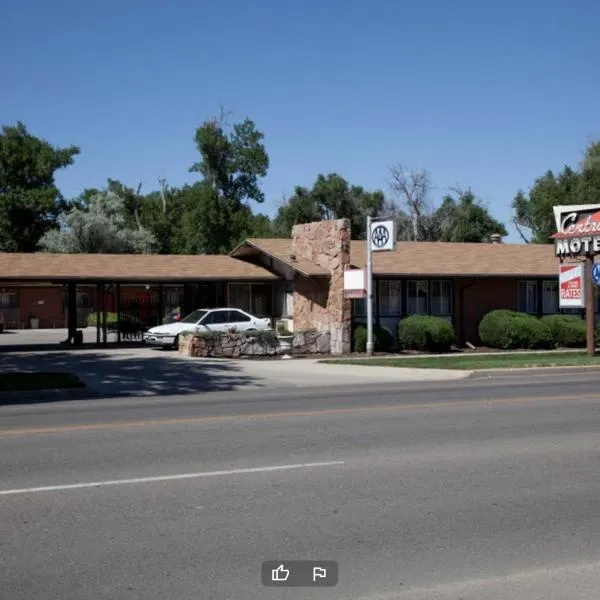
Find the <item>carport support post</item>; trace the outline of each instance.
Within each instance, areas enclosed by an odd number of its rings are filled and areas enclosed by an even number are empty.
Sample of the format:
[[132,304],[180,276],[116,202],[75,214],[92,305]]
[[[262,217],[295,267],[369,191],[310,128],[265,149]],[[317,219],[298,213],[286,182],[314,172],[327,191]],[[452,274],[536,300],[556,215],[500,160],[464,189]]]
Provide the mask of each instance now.
[[74,343],[77,329],[77,303],[76,282],[69,282],[67,285],[67,320],[68,334],[67,343]]
[[102,321],[102,337],[103,345],[106,346],[107,344],[107,325],[106,302],[106,284],[103,282],[101,285],[101,299]]
[[372,217],[369,215],[367,218],[367,270],[367,324],[367,332],[366,353],[368,356],[372,356],[374,348],[373,335],[373,276],[372,272],[373,268],[372,261],[371,234]]
[[100,345],[101,339],[100,335],[101,319],[101,309],[100,305],[101,299],[100,300],[101,294],[101,286],[98,282],[96,285],[96,300],[95,304],[96,308],[96,341],[97,345]]
[[162,325],[164,321],[164,311],[163,284],[159,282],[158,287],[158,314],[157,325]]
[[585,290],[586,321],[587,329],[587,355],[591,357],[595,356],[595,334],[596,330],[595,305],[595,288],[592,275],[594,262],[594,256],[588,255],[585,260],[584,280]]
[[121,296],[120,284],[118,281],[115,286],[115,292],[116,296],[115,301],[115,306],[117,318],[117,343],[120,344],[121,340],[121,308],[120,304]]

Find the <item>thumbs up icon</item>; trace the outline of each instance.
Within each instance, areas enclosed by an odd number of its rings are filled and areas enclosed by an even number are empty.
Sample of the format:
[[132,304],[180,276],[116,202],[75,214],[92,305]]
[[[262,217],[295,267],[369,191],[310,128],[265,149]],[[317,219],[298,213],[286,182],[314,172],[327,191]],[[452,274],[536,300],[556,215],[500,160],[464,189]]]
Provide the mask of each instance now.
[[272,581],[281,581],[286,582],[289,576],[290,571],[285,569],[283,564],[280,564],[277,568],[272,570]]

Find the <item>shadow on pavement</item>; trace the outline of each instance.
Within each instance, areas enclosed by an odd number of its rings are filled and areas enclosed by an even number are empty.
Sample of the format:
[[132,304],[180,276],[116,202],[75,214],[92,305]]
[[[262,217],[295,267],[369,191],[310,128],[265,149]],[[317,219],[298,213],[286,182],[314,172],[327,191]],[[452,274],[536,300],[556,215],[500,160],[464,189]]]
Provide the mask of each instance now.
[[60,343],[46,343],[42,342],[36,343],[20,343],[10,344],[5,341],[0,346],[0,356],[4,353],[49,352],[76,352],[80,350],[97,350],[101,352],[108,352],[112,349],[135,349],[146,348],[141,342],[137,341],[116,343],[112,342],[105,346],[94,343],[87,342],[78,346],[67,345]]
[[[92,392],[95,397],[136,396],[160,396],[192,394],[213,391],[232,391],[250,386],[259,388],[264,385],[260,379],[246,374],[237,362],[225,360],[189,359],[182,357],[176,352],[167,352],[159,350],[140,352],[139,346],[134,350],[79,350],[47,352],[32,352],[30,346],[27,353],[0,353],[0,370],[4,372],[15,371],[48,371],[72,373],[85,382],[87,396]],[[56,395],[55,401],[74,399],[78,393],[66,390]],[[36,399],[23,396],[23,403],[32,403]],[[4,402],[0,392],[0,406]],[[16,403],[11,399],[10,404]]]

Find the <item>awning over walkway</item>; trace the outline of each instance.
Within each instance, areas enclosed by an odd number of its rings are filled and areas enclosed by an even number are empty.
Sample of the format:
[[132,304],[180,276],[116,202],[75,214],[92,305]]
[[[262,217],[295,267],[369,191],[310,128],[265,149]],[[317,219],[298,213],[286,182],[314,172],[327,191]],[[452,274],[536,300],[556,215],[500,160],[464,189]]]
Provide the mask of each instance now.
[[225,255],[207,255],[87,254],[18,253],[0,253],[0,280],[39,281],[70,281],[155,282],[213,280],[275,280],[279,277],[265,268]]

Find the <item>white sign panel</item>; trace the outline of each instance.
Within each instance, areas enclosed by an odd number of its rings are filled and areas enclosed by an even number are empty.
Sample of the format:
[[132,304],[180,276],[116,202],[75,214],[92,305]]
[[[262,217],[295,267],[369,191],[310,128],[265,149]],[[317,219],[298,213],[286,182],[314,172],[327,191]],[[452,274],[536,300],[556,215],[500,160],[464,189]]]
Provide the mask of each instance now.
[[559,306],[562,308],[585,308],[584,278],[584,263],[560,264],[559,279]]
[[371,251],[390,251],[395,249],[395,223],[392,219],[387,221],[375,221],[371,223],[370,240],[370,247]]
[[367,279],[365,270],[359,269],[347,269],[344,273],[344,294],[346,298],[365,298],[367,294]]

